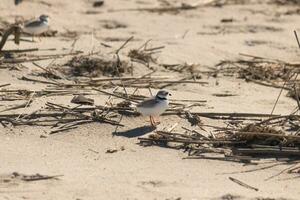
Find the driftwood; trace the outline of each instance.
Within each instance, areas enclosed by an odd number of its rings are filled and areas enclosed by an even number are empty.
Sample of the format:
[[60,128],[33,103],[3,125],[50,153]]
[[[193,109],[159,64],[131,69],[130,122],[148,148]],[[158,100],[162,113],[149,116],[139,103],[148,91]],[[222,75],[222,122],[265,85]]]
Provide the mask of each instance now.
[[43,175],[36,173],[38,174],[29,175],[21,174],[17,172],[13,172],[9,177],[9,179],[18,179],[22,181],[29,182],[45,180],[48,180],[53,179],[58,180],[60,176],[61,177],[64,175],[53,175],[51,176],[47,175]]
[[9,36],[9,35],[13,34],[14,36],[14,42],[17,44],[19,44],[20,37],[20,33],[21,29],[20,26],[16,25],[14,25],[12,26],[4,32],[4,33],[0,42],[0,53],[4,46]]

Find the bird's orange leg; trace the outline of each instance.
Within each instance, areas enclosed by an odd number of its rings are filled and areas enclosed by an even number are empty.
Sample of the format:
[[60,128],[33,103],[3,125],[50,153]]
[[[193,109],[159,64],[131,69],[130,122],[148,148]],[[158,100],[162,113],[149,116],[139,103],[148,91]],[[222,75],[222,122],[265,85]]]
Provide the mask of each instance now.
[[157,121],[153,116],[153,120],[156,125],[160,124],[159,116],[158,118],[157,116]]
[[157,127],[156,126],[155,122],[152,116],[150,116],[150,122],[153,127]]

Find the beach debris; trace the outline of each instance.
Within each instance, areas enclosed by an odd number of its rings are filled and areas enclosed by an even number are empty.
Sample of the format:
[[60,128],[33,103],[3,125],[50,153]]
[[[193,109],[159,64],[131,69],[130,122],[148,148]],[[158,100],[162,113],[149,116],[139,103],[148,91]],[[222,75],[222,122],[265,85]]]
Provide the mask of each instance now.
[[0,53],[1,55],[1,50],[2,50],[9,36],[10,35],[14,35],[14,42],[15,44],[19,44],[20,42],[20,37],[21,27],[17,25],[13,25],[11,26],[3,32],[2,37],[0,43]]
[[107,148],[106,153],[115,153],[119,151],[116,149],[108,149]]
[[55,179],[57,180],[59,176],[60,177],[64,175],[56,175],[52,176],[37,174],[39,173],[32,175],[21,175],[15,172],[15,173],[12,174],[16,177],[21,176],[21,180],[28,182],[44,180]]
[[230,180],[235,183],[236,183],[241,186],[246,188],[249,189],[256,191],[259,191],[259,189],[249,185],[235,178],[231,177],[229,177],[229,181]]
[[81,76],[96,77],[101,75],[106,76],[117,76],[117,74],[131,73],[132,69],[126,61],[121,61],[119,64],[119,61],[116,56],[112,55],[92,55],[90,56],[75,56],[64,65],[68,67],[69,68],[64,68],[63,71],[65,74],[75,76]]
[[191,126],[201,125],[199,124],[201,124],[201,120],[199,116],[191,113],[192,112],[186,111],[185,114],[185,116],[188,121],[189,123],[190,121]]
[[106,150],[106,153],[111,153],[109,154],[114,153],[115,153],[119,151],[124,151],[125,149],[124,145],[123,147],[122,145],[120,148],[111,148]]
[[73,97],[73,100],[72,98],[71,103],[73,103],[83,105],[94,105],[94,99],[88,98],[81,94],[78,95]]
[[127,25],[123,23],[113,20],[102,20],[99,22],[103,23],[103,28],[108,29],[116,29],[123,28],[127,28]]
[[[289,115],[287,116],[275,116],[267,118],[259,122],[251,123],[244,125],[241,124],[237,126],[225,127],[219,127],[202,124],[201,127],[206,127],[213,128],[209,137],[203,136],[195,131],[185,128],[183,129],[189,132],[178,132],[158,131],[148,137],[139,138],[140,142],[143,146],[154,145],[172,147],[174,148],[174,144],[178,149],[183,149],[189,152],[187,159],[217,159],[231,161],[247,162],[256,161],[257,159],[272,158],[285,158],[293,160],[294,159],[300,158],[300,137],[298,133],[300,121],[298,116]],[[214,157],[210,157],[213,153]]]
[[216,65],[218,73],[237,75],[238,78],[240,78],[262,85],[270,87],[281,88],[288,90],[293,90],[294,82],[290,81],[293,76],[298,73],[297,67],[299,67],[300,63],[295,62],[295,63],[286,62],[281,60],[275,59],[270,59],[258,56],[251,55],[247,54],[239,54],[244,57],[233,61],[231,60],[226,60],[222,61]]
[[160,50],[166,47],[162,46],[148,48],[149,42],[152,40],[149,40],[146,42],[140,47],[136,49],[131,49],[128,54],[128,58],[129,56],[131,59],[131,61],[140,62],[145,65],[149,66],[150,62],[155,63],[156,63],[157,59],[157,58],[154,57],[154,55],[161,52]]
[[236,94],[232,94],[227,91],[224,93],[216,93],[212,94],[213,96],[220,97],[226,97],[239,96]]
[[93,7],[100,7],[104,5],[104,1],[102,0],[96,0],[95,2],[94,0]]
[[42,175],[38,173],[36,174],[28,175],[16,172],[13,172],[13,173],[5,175],[1,175],[0,178],[0,183],[9,183],[7,184],[18,181],[29,182],[45,180],[59,180],[59,177],[61,177],[64,175]]
[[185,74],[187,75],[194,80],[202,79],[202,74],[208,74],[213,73],[208,71],[206,72],[202,72],[199,70],[197,70],[201,67],[200,64],[194,63],[188,63],[184,62],[186,63],[176,64],[158,64],[161,66],[170,71],[177,72],[181,74]]

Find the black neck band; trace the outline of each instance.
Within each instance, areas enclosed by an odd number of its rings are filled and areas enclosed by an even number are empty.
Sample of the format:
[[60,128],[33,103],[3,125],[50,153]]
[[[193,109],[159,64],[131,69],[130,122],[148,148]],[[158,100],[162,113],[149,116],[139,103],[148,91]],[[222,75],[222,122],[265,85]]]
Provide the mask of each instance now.
[[155,97],[158,99],[163,100],[167,100],[167,98],[158,96]]

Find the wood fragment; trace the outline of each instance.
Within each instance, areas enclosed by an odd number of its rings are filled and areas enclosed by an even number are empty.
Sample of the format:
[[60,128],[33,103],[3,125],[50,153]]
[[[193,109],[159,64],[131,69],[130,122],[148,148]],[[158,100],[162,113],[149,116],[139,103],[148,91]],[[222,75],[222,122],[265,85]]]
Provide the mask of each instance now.
[[[144,138],[140,137],[137,139],[141,141],[141,142],[145,141],[168,142],[180,143],[195,144],[243,144],[246,142],[244,141],[217,141],[219,140],[211,141],[193,140],[187,139],[183,139],[177,138],[173,136],[172,139],[168,138],[169,139],[160,138],[156,139],[148,138]],[[158,132],[161,134],[162,134],[162,132]]]
[[296,30],[294,30],[294,34],[299,48],[300,48],[300,44]]
[[4,84],[0,85],[0,89],[2,87],[5,87],[11,85],[10,83],[6,83],[8,84]]
[[233,181],[233,182],[238,184],[239,185],[248,189],[255,190],[255,191],[259,191],[259,189],[249,185],[235,178],[231,177],[229,177],[229,180]]
[[245,173],[249,173],[253,172],[260,171],[268,169],[281,165],[285,164],[283,163],[276,163],[271,165],[270,165],[257,168],[247,170],[239,171],[232,172],[226,173],[221,173],[222,175],[227,174],[232,174]]
[[22,176],[21,180],[28,182],[37,181],[43,180],[56,179],[63,176],[64,175],[57,175],[51,176],[45,175],[35,174],[37,175]]
[[266,157],[271,155],[277,157],[286,157],[295,156],[300,157],[300,150],[284,150],[286,149],[279,150],[271,148],[272,149],[262,148],[253,148],[255,149],[249,148],[235,148],[234,150],[233,148],[233,153],[236,154],[251,155],[255,155],[266,156]]
[[74,127],[61,128],[56,130],[52,130],[49,134],[51,135],[56,133],[70,130],[78,128],[77,126],[72,126]]
[[19,44],[19,42],[17,38],[18,38],[18,33],[19,33],[21,28],[19,28],[21,27],[17,25],[13,25],[4,32],[0,42],[0,54],[1,52],[1,51],[3,48],[9,36],[9,35],[14,34],[15,38],[15,43],[18,44]]

